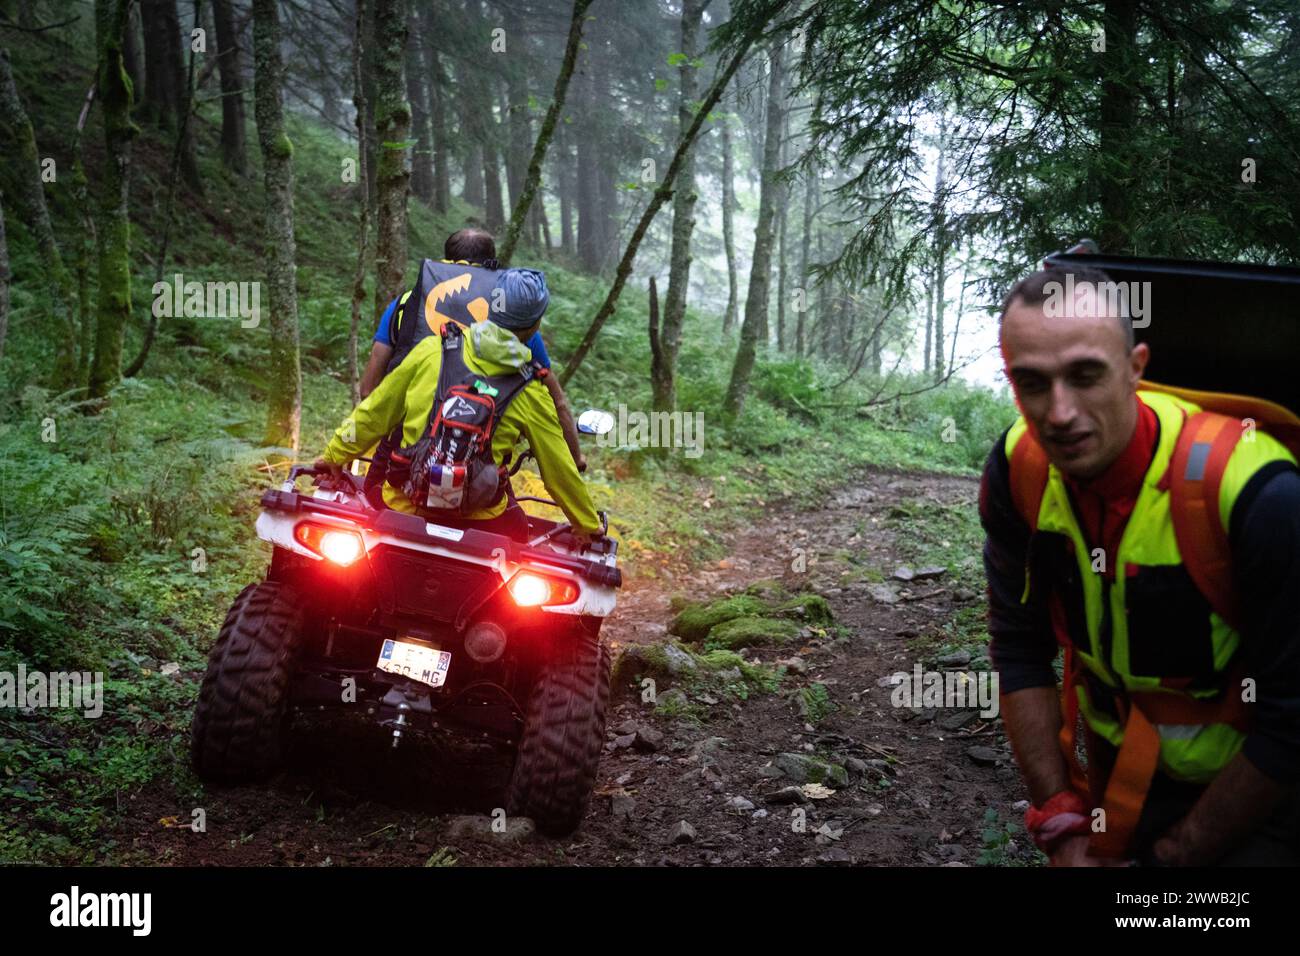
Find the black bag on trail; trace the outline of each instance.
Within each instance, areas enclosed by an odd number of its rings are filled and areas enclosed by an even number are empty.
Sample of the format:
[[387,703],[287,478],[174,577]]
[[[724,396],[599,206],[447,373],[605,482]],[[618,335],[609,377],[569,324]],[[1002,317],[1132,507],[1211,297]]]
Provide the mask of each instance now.
[[410,500],[422,509],[451,512],[463,517],[499,502],[508,482],[507,466],[494,463],[490,446],[494,430],[511,401],[532,379],[540,367],[531,362],[520,372],[499,376],[480,375],[466,366],[463,356],[464,332],[456,322],[446,322],[442,327],[442,361],[436,391],[424,432],[415,444],[392,451],[385,480],[402,490]]

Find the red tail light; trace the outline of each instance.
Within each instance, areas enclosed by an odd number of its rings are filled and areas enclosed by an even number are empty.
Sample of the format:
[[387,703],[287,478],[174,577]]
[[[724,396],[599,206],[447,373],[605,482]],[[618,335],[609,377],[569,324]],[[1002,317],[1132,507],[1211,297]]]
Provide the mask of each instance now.
[[365,553],[364,542],[358,532],[306,522],[297,525],[294,534],[297,541],[337,566],[346,567],[358,560]]
[[578,588],[573,582],[562,578],[551,577],[525,570],[517,573],[509,583],[508,588],[516,604],[521,607],[555,606],[572,603],[578,597]]

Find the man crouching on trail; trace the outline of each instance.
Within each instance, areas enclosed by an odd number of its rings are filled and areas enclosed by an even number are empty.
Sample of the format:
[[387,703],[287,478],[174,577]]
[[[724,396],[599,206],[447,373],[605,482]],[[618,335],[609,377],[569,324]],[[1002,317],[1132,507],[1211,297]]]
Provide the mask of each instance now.
[[[1122,865],[1132,860],[1155,865],[1298,865],[1300,858],[1300,475],[1287,448],[1263,431],[1244,441],[1241,419],[1205,411],[1187,397],[1142,384],[1150,346],[1134,342],[1132,322],[1080,299],[1059,307],[1065,269],[1037,272],[1014,287],[1002,307],[1000,349],[1022,416],[990,451],[979,494],[990,602],[991,656],[1000,675],[1002,716],[1033,803],[1025,826],[1054,865]],[[1072,267],[1076,291],[1110,282],[1104,273]],[[1059,698],[1053,660],[1065,648],[1063,691]],[[1086,753],[1086,772],[1078,760],[1079,742]],[[1075,742],[1080,722],[1087,738]]]
[[[328,444],[316,466],[337,475],[345,465],[401,424],[403,446],[414,446],[428,427],[443,357],[443,337],[429,335],[353,410]],[[501,467],[522,433],[529,442],[548,492],[563,511],[580,540],[587,541],[601,533],[601,521],[567,446],[552,400],[542,382],[535,375],[513,396],[494,428],[490,441],[492,462]],[[536,333],[550,298],[542,272],[512,268],[499,274],[488,321],[478,322],[463,332],[463,361],[470,372],[485,376],[501,376],[528,370],[533,356],[525,343]],[[422,514],[453,526],[469,526],[527,540],[527,519],[522,509],[503,497],[488,506],[461,517],[419,507],[395,484],[384,485],[384,502],[394,510]]]

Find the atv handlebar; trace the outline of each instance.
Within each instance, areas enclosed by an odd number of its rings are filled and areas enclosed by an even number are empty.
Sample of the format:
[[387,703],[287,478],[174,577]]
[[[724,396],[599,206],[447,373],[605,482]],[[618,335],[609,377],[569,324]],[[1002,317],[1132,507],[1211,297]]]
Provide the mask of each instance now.
[[[366,496],[364,483],[359,477],[344,469],[335,478],[333,473],[312,464],[292,464],[284,486],[284,491],[293,491],[299,477],[309,475],[317,479],[317,485],[324,490],[337,490],[356,495],[366,508],[373,508]],[[608,512],[599,509],[597,513],[601,521],[601,534],[591,542],[587,549],[597,553],[604,553],[603,539],[607,538],[609,525]],[[572,525],[565,521],[545,534],[539,541],[558,537],[572,533]],[[533,496],[519,496],[514,498],[515,502],[532,501],[558,508],[557,503],[549,499]],[[531,449],[525,449],[508,473],[512,476],[518,471],[524,459],[532,456]],[[330,488],[336,482],[341,483],[342,487]],[[361,458],[357,460],[371,462],[369,458]]]
[[[317,485],[325,490],[338,490],[357,495],[369,506],[364,494],[364,483],[355,475],[343,469],[336,478],[332,472],[319,468],[314,464],[296,464],[291,467],[286,483],[286,490],[291,490],[300,476],[309,475],[317,479]],[[333,489],[329,487],[337,482],[341,486]]]

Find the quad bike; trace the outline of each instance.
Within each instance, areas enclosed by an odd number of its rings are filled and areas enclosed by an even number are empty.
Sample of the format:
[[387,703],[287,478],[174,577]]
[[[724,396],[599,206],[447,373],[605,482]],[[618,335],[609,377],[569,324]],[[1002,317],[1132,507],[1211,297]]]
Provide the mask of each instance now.
[[[357,709],[390,730],[395,748],[408,728],[485,738],[515,752],[507,799],[507,812],[530,817],[542,832],[561,836],[577,828],[588,806],[603,743],[610,679],[610,655],[599,634],[602,621],[613,611],[622,575],[616,563],[617,542],[602,535],[584,547],[566,524],[528,515],[528,542],[481,530],[446,526],[433,519],[371,506],[354,474],[331,480],[310,466],[296,465],[281,488],[265,491],[255,530],[275,547],[265,580],[249,585],[237,596],[211,652],[193,723],[191,758],[204,781],[237,783],[266,777],[279,766],[294,709],[332,707]],[[579,431],[600,434],[612,419],[604,412],[587,412],[579,420]],[[297,489],[302,476],[315,476],[318,486],[309,494]]]

